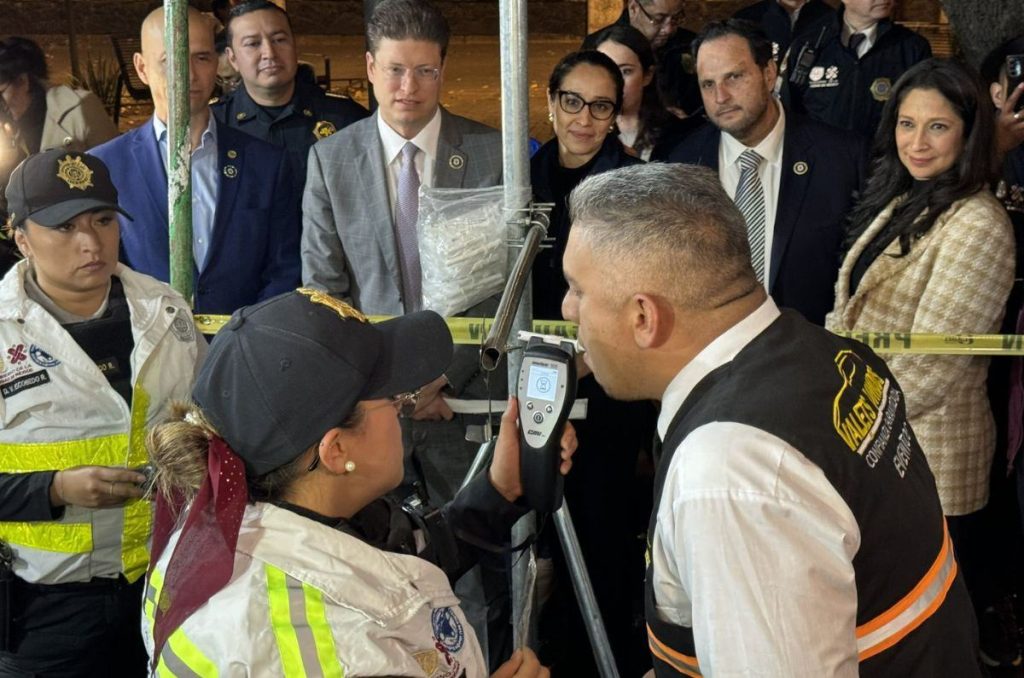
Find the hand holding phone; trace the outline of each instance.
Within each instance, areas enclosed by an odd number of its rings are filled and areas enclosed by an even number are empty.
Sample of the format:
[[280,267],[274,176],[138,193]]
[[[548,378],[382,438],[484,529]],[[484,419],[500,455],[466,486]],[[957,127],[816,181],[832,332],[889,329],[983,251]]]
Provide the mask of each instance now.
[[[1006,66],[1008,85],[1005,94],[1006,98],[1009,98],[1020,84],[1024,82],[1024,54],[1006,56]],[[1021,96],[1014,108],[1014,112],[1018,112],[1024,109],[1024,96]]]

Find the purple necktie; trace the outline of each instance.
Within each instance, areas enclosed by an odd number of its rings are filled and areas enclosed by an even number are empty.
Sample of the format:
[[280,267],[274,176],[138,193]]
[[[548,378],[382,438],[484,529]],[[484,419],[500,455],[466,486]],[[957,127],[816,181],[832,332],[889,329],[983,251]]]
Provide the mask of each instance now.
[[401,264],[401,275],[404,306],[406,313],[421,309],[421,270],[418,246],[417,221],[418,215],[418,192],[420,185],[420,179],[415,166],[415,156],[420,149],[411,142],[407,142],[402,150],[402,158],[397,180],[397,196],[395,214],[396,241]]

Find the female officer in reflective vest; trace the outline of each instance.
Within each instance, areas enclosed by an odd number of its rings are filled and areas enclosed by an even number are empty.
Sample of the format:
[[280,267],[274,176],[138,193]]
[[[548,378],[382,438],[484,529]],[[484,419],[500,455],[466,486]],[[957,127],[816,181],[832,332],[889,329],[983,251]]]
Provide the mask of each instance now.
[[0,282],[0,538],[11,548],[14,579],[7,588],[5,615],[9,632],[0,655],[0,675],[145,675],[145,655],[139,632],[142,582],[147,565],[152,510],[140,487],[147,477],[138,471],[149,463],[143,439],[147,425],[164,416],[170,399],[187,396],[203,341],[196,333],[188,304],[166,285],[118,264],[119,236],[117,193],[102,162],[86,154],[51,151],[31,156],[15,169],[6,191],[15,242],[25,257]]

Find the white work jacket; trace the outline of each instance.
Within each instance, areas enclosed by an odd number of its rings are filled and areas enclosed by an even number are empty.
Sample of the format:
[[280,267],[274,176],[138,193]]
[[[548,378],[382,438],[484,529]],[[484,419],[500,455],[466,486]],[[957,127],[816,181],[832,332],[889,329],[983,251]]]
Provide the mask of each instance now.
[[[233,573],[228,584],[197,610],[171,635],[161,651],[156,674],[212,676],[408,676],[446,678],[488,676],[488,671],[476,638],[445,575],[439,568],[416,556],[389,553],[369,545],[352,536],[274,505],[258,503],[246,507],[236,548]],[[166,570],[180,533],[174,533],[149,577],[144,600],[143,634],[149,654],[154,655],[152,625]]]
[[[21,261],[0,283],[0,473],[25,473],[61,470],[84,464],[137,468],[149,462],[144,442],[147,428],[165,418],[170,400],[189,398],[200,341],[187,303],[167,285],[120,265],[117,270],[129,308],[135,345],[131,357],[133,404],[131,410],[97,366],[48,311],[25,295],[24,282],[29,262]],[[14,572],[25,581],[46,584],[80,582],[96,577],[115,577],[122,573],[132,582],[145,573],[148,562],[148,545],[152,521],[152,504],[145,500],[134,500],[119,508],[95,510],[69,505],[57,521],[0,522],[0,538],[14,548]]]

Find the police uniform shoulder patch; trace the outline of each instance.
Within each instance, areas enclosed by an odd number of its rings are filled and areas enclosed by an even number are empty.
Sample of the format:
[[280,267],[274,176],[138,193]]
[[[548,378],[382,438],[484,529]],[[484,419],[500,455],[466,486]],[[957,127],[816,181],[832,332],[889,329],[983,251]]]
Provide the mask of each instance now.
[[32,343],[29,350],[29,354],[32,361],[37,365],[44,368],[52,368],[60,365],[61,361],[53,357],[40,347]]
[[325,120],[320,120],[315,125],[313,129],[313,135],[318,139],[323,139],[328,137],[335,133],[337,129],[335,125],[329,121]]
[[322,305],[332,309],[343,319],[354,319],[364,323],[369,322],[368,318],[361,312],[350,305],[340,300],[335,298],[324,292],[310,288],[300,288],[295,291],[305,296],[313,303]]
[[434,636],[449,652],[457,653],[463,648],[465,639],[465,632],[462,624],[453,610],[449,607],[434,609],[431,614],[431,619]]
[[195,342],[196,330],[194,322],[190,314],[179,308],[171,324],[171,332],[178,341],[185,343]]
[[871,94],[876,101],[883,102],[888,100],[891,92],[892,86],[890,78],[878,77],[872,83],[870,89]]
[[64,159],[58,161],[58,168],[57,177],[64,181],[70,188],[84,191],[85,189],[93,186],[92,181],[93,172],[84,162],[80,156],[76,156],[66,155]]

